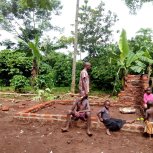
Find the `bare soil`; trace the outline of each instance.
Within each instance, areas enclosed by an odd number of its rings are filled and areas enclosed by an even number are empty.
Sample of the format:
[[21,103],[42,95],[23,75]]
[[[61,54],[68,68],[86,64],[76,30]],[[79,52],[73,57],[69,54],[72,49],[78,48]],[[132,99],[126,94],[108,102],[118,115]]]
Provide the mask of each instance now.
[[[13,120],[13,115],[14,113],[29,107],[37,103],[31,101],[24,98],[17,103],[11,102],[13,101],[7,100],[0,100],[3,105],[9,105],[11,109],[7,112],[0,111],[0,153],[153,153],[153,137],[151,141],[148,137],[144,137],[141,133],[116,132],[112,133],[112,136],[107,136],[104,130],[98,129],[93,130],[93,136],[89,138],[86,134],[85,129],[81,128],[71,128],[69,132],[65,133],[61,133],[61,128],[64,124],[53,124],[41,122],[23,121]],[[121,114],[115,114],[117,118],[124,117],[119,115]],[[113,112],[116,109],[112,109],[112,114],[114,116]],[[95,111],[100,108],[95,107]],[[128,115],[129,119],[133,117]],[[21,108],[22,105],[26,108]],[[64,109],[67,110],[67,108]],[[57,106],[56,107],[58,110]]]
[[[42,109],[35,113],[42,114],[62,114],[62,115],[67,113],[68,111],[69,110],[70,110],[72,106],[70,105],[54,104],[54,105]],[[141,114],[139,110],[137,109],[136,113],[134,114],[123,114],[119,112],[119,107],[111,107],[110,109],[111,115],[113,118],[117,118],[127,120],[134,120],[138,118],[139,117],[141,117]],[[97,115],[96,115],[98,111],[103,107],[101,106],[91,106],[91,113],[93,117],[97,117]]]

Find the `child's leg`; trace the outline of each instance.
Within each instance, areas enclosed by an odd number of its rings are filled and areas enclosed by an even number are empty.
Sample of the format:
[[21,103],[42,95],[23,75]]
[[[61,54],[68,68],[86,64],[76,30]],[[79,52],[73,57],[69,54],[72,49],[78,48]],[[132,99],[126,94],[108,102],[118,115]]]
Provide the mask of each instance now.
[[110,136],[111,134],[109,129],[106,129],[106,134]]

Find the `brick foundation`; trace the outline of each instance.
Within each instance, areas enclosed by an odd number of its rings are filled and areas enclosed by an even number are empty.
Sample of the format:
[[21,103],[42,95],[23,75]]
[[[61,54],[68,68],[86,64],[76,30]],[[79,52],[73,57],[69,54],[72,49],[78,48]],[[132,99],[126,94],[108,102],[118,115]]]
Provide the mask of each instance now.
[[[55,100],[47,102],[40,104],[38,104],[28,109],[22,111],[15,114],[14,118],[16,119],[23,120],[45,121],[49,121],[51,123],[56,122],[62,122],[62,123],[66,121],[66,115],[56,114],[39,114],[35,112],[38,112],[39,110],[52,105],[56,103],[65,104],[70,104],[73,102],[69,100],[62,101],[60,100],[53,101]],[[136,132],[142,132],[143,130],[143,125],[141,124],[127,124],[121,129],[125,131]],[[91,126],[92,124],[92,128],[105,128],[103,124],[99,121],[97,117],[92,117],[91,119],[92,121]],[[79,121],[72,123],[76,126],[81,127],[86,126],[85,122]],[[101,103],[96,103],[99,105],[101,105]]]
[[127,75],[125,78],[125,83],[124,90],[120,92],[118,96],[119,98],[119,103],[121,103],[125,105],[141,105],[143,101],[143,97],[144,91],[148,86],[148,79],[147,75]]

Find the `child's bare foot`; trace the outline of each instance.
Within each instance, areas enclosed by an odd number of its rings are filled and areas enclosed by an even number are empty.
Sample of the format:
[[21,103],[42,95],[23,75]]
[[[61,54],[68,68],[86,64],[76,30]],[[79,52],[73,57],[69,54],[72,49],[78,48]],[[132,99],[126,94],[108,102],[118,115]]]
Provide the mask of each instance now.
[[87,131],[87,135],[91,137],[93,135],[88,129]]
[[107,129],[106,132],[107,135],[111,136],[109,129]]
[[69,131],[68,128],[61,128],[61,131],[64,132],[68,132]]

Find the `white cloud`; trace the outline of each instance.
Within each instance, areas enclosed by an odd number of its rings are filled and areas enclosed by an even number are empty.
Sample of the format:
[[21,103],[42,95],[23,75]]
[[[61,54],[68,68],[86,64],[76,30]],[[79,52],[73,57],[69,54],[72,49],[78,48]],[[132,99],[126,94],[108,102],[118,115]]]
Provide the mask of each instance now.
[[[129,9],[127,8],[122,0],[103,0],[105,2],[107,10],[108,9],[109,9],[114,12],[118,15],[119,20],[116,24],[114,28],[117,29],[122,30],[120,29],[125,28],[127,32],[128,38],[129,38],[135,35],[136,32],[141,28],[148,28],[148,27],[153,29],[152,15],[153,13],[153,5],[150,3],[146,3],[142,8],[140,11],[138,11],[137,15],[130,15],[129,13]],[[75,18],[75,12],[76,4],[76,0],[61,0],[61,2],[63,5],[63,7],[62,14],[53,18],[52,23],[54,23],[54,25],[59,25],[57,26],[62,27],[66,30],[64,30],[64,35],[70,36],[71,35],[71,31],[74,31],[74,27],[71,26],[71,24],[74,24]],[[13,36],[8,33],[4,32],[5,31],[0,31],[2,36],[0,36],[0,40],[9,38],[13,39]],[[100,2],[101,0],[89,0],[89,2],[93,7],[97,6]],[[60,37],[58,36],[62,35],[57,32],[52,32],[47,32],[47,34],[51,36],[55,36]],[[119,35],[115,34],[117,35],[114,35],[115,40],[118,40]],[[82,4],[84,0],[80,0],[81,5]]]

